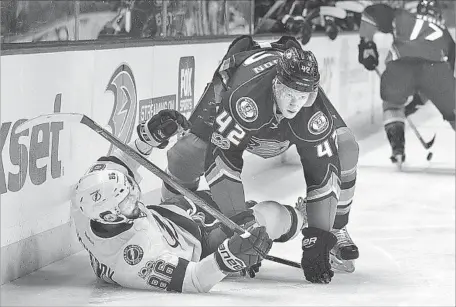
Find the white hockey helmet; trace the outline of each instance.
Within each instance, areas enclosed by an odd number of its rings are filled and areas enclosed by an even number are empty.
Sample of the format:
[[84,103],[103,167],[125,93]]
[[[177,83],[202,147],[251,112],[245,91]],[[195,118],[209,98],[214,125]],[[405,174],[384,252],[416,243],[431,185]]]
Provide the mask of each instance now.
[[78,207],[83,214],[91,219],[104,224],[115,224],[124,223],[138,217],[140,213],[137,202],[140,201],[141,193],[139,186],[133,178],[117,170],[101,170],[99,171],[91,172],[80,179],[75,189],[75,193],[73,199],[73,204]]

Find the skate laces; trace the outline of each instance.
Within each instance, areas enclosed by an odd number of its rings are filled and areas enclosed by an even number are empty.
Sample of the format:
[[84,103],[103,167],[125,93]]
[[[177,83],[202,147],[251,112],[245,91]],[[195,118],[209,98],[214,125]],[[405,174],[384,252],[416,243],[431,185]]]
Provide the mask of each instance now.
[[346,227],[341,228],[343,229],[338,230],[334,230],[333,233],[336,236],[337,240],[337,246],[340,247],[354,245],[354,243],[351,238],[347,231]]

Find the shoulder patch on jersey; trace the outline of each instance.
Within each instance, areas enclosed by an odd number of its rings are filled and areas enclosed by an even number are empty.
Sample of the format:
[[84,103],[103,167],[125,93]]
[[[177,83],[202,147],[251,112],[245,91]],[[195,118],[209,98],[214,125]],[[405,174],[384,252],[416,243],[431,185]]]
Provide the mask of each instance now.
[[227,91],[223,99],[223,103],[226,109],[241,128],[247,131],[257,130],[268,123],[273,116],[272,85],[272,80],[275,75],[275,70],[271,70],[258,74],[237,86],[233,90]]
[[241,119],[242,119],[246,122],[251,122],[255,121],[258,117],[259,112],[258,107],[255,101],[252,99],[248,97],[242,97],[237,100],[235,104],[235,108],[237,112]]
[[309,119],[308,124],[308,129],[310,133],[314,135],[318,135],[326,131],[329,127],[329,121],[325,114],[321,111],[319,111],[316,113]]
[[142,259],[144,254],[142,247],[138,245],[128,245],[124,250],[123,256],[126,263],[132,266],[133,266],[141,262]]

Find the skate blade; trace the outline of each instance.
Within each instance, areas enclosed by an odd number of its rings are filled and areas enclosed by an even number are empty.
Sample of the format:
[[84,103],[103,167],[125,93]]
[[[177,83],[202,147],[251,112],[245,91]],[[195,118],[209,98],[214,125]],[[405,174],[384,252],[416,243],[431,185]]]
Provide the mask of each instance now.
[[331,254],[330,257],[330,262],[332,269],[343,272],[352,273],[355,271],[355,267],[354,260],[344,260],[338,259],[335,255]]

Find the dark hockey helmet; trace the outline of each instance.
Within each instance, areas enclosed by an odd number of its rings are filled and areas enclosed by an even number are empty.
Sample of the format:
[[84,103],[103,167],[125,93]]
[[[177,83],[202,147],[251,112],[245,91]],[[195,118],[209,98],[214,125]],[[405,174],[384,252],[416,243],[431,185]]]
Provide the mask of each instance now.
[[320,79],[320,76],[318,68],[318,63],[314,55],[311,51],[299,49],[295,47],[291,47],[285,51],[279,59],[277,66],[277,78],[280,82],[289,87],[298,91],[305,92],[313,92],[317,91]]
[[418,2],[416,14],[420,15],[432,17],[440,21],[442,20],[442,11],[440,6],[437,0],[421,0]]

